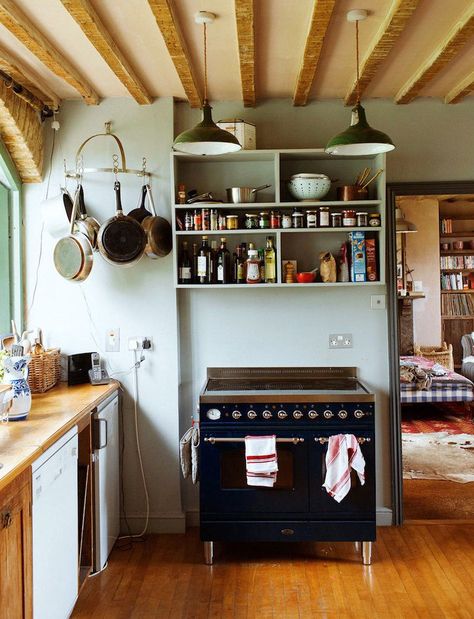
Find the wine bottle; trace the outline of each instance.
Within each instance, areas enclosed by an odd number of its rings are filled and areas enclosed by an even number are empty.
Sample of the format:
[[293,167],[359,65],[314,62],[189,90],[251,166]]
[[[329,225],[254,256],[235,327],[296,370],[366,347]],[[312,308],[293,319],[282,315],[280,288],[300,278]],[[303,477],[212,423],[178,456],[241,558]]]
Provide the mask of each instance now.
[[193,249],[192,270],[192,283],[194,284],[198,283],[198,278],[197,274],[198,270],[198,247],[197,243],[193,243]]
[[266,246],[264,254],[264,273],[265,271],[264,280],[267,283],[276,283],[276,253],[273,244],[273,237],[266,237]]
[[211,248],[209,254],[209,259],[210,281],[211,284],[216,284],[217,282],[217,241],[213,240],[211,242]]
[[226,238],[224,237],[219,240],[221,240],[221,244],[217,254],[216,265],[217,263],[217,284],[227,284],[231,283],[230,255],[229,251],[226,247]]
[[210,284],[210,249],[207,236],[202,236],[202,243],[198,253],[197,260],[197,282],[200,284]]
[[192,274],[191,262],[188,250],[188,244],[185,240],[182,244],[181,252],[178,263],[178,282],[181,284],[191,284]]

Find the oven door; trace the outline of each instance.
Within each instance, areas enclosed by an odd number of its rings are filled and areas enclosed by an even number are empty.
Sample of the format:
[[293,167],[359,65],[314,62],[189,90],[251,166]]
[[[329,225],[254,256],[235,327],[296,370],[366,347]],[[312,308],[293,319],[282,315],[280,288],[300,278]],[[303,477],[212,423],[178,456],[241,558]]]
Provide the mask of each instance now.
[[[277,452],[278,466],[277,481],[273,487],[248,486],[246,476],[245,449],[244,436],[249,435],[259,435],[254,429],[240,427],[239,430],[201,430],[200,457],[200,504],[201,514],[208,517],[217,516],[222,519],[226,514],[252,517],[257,514],[262,515],[272,513],[274,518],[278,513],[284,514],[300,512],[307,512],[309,505],[307,478],[308,463],[307,450],[307,442],[293,439],[303,438],[303,434],[281,431],[277,432]],[[266,434],[262,429],[261,434]]]
[[[351,469],[351,487],[348,493],[339,503],[331,496],[327,492],[323,486],[326,474],[326,457],[328,446],[328,439],[332,432],[328,431],[315,433],[307,442],[311,444],[310,451],[310,501],[311,511],[318,514],[318,518],[325,519],[340,518],[349,519],[362,519],[370,520],[375,519],[375,444],[373,431],[358,430],[352,432],[358,439],[361,451],[365,461],[365,484],[361,485],[357,473]],[[335,435],[339,430],[334,430]]]

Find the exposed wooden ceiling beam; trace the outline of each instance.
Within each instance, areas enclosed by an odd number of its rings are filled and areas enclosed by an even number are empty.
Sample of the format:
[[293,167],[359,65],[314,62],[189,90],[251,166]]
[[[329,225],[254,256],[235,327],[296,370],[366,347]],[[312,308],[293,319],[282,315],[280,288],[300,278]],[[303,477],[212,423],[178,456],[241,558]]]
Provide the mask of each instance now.
[[0,70],[6,73],[16,82],[31,92],[38,100],[54,109],[58,108],[60,103],[60,99],[30,68],[25,66],[21,61],[4,48],[0,46]]
[[97,13],[91,4],[89,0],[61,0],[61,2],[80,27],[89,40],[134,99],[140,104],[150,104],[153,100],[142,83],[135,73],[130,64],[117,46]]
[[202,103],[199,93],[196,79],[187,47],[178,22],[173,13],[172,6],[170,0],[147,0],[158,25],[171,58],[173,62],[191,107],[201,107]]
[[440,71],[455,57],[474,33],[474,2],[459,21],[455,25],[446,38],[436,49],[399,91],[395,98],[395,103],[404,104],[408,103],[418,96],[422,90],[435,76]]
[[314,0],[314,4],[309,31],[307,37],[301,67],[298,76],[293,98],[293,105],[298,106],[302,106],[306,105],[316,72],[326,33],[336,0]]
[[254,107],[256,103],[255,82],[255,40],[254,17],[254,0],[235,0],[235,7],[238,41],[241,81],[243,102],[245,107]]
[[450,90],[444,98],[444,102],[450,104],[458,103],[462,99],[474,91],[474,70],[464,78]]
[[[362,94],[374,77],[382,64],[392,49],[397,39],[403,31],[412,15],[417,7],[419,0],[395,0],[392,5],[387,15],[369,48],[367,53],[361,64],[359,84],[360,95]],[[355,80],[345,98],[345,105],[352,105],[356,102],[357,96],[357,81]]]
[[99,103],[99,98],[91,86],[69,61],[58,51],[11,0],[0,0],[0,23],[5,27],[22,43],[46,66],[56,75],[64,80],[77,90],[88,104],[95,104]]

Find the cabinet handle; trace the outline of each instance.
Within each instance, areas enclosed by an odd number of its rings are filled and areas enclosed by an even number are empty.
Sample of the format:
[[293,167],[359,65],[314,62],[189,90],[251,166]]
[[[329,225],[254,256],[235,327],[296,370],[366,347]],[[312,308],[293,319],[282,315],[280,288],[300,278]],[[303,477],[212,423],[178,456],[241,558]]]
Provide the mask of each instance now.
[[13,518],[11,512],[7,512],[3,514],[2,515],[2,528],[6,528],[10,527],[13,522]]
[[289,528],[285,528],[281,530],[281,533],[286,536],[292,536],[294,534],[294,530]]

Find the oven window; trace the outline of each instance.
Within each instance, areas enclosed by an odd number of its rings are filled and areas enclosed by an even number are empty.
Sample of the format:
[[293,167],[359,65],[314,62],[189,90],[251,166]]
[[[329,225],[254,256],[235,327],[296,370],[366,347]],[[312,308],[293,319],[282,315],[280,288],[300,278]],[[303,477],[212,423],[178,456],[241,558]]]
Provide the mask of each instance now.
[[[255,489],[256,487],[247,485],[245,462],[245,448],[238,448],[234,449],[227,449],[222,451],[220,457],[221,489],[239,489],[250,488]],[[291,449],[283,447],[279,445],[277,453],[278,461],[278,467],[277,480],[274,486],[270,488],[263,487],[258,490],[294,489],[294,455]]]

